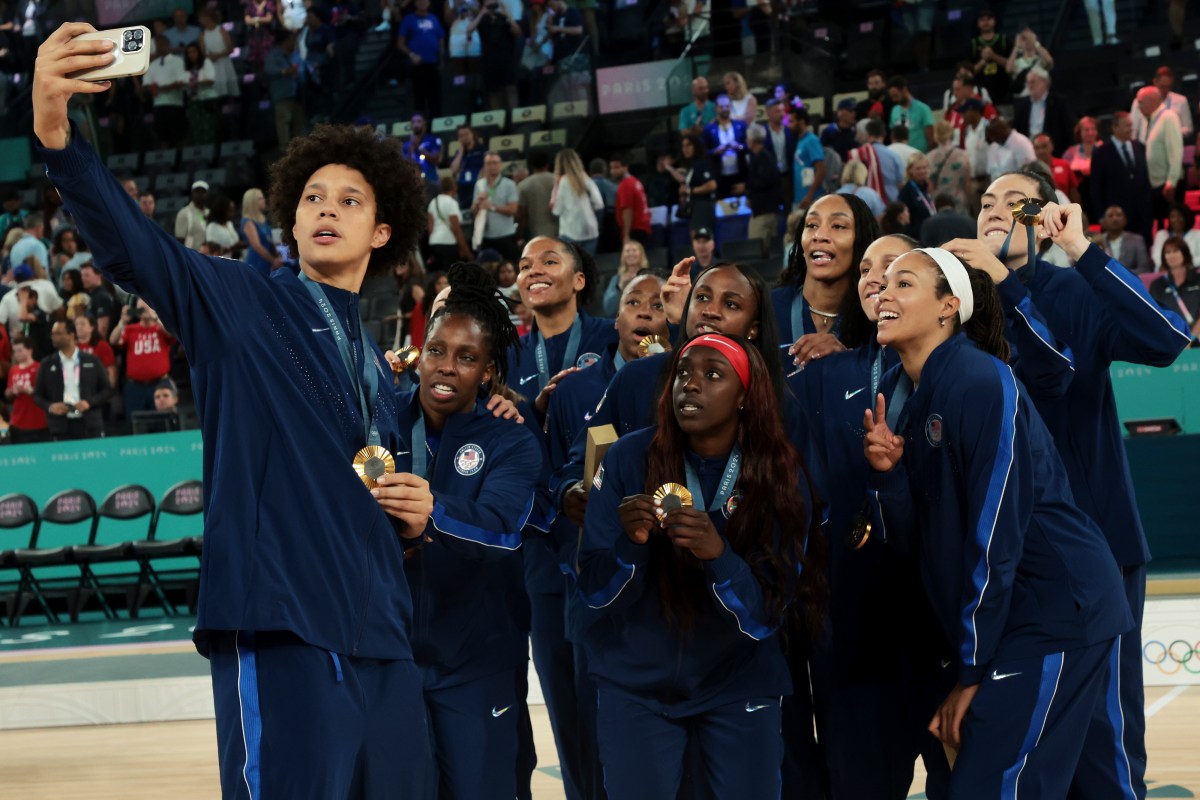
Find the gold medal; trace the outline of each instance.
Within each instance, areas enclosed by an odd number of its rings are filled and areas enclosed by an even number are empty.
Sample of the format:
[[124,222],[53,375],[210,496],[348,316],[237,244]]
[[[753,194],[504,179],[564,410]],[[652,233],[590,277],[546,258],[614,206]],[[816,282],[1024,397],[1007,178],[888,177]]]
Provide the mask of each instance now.
[[1014,219],[1021,224],[1028,226],[1032,226],[1040,223],[1042,219],[1042,207],[1037,199],[1024,198],[1008,204],[1012,211]]
[[666,483],[654,492],[653,498],[659,502],[654,512],[660,523],[664,521],[668,512],[679,508],[694,507],[692,493],[684,486],[676,483]]
[[368,489],[375,489],[378,485],[377,481],[385,474],[395,473],[396,469],[394,458],[387,449],[377,445],[365,447],[356,454],[353,460],[353,468]]
[[394,374],[398,375],[414,367],[420,358],[421,353],[421,349],[413,344],[402,348],[395,353],[396,359],[391,362],[391,367]]
[[638,346],[639,357],[644,357],[650,355],[667,352],[671,352],[672,348],[670,342],[666,337],[658,335],[652,335],[644,337],[639,343]]

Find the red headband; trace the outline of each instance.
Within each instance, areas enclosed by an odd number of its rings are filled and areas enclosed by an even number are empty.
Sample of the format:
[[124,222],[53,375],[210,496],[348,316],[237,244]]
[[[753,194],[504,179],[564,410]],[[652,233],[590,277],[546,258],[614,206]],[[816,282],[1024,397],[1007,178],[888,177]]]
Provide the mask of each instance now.
[[680,354],[681,358],[690,349],[695,346],[703,346],[715,349],[722,353],[733,367],[741,382],[744,389],[748,389],[750,380],[750,367],[748,355],[738,343],[726,336],[718,334],[706,334],[693,339],[685,345]]

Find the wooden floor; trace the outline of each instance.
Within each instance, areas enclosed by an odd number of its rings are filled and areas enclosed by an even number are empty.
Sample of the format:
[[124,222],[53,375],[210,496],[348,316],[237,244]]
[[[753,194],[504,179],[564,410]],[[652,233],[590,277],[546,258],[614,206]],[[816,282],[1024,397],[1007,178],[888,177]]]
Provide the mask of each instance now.
[[[110,797],[125,800],[197,800],[217,797],[214,723],[205,721],[8,731],[0,732],[0,798],[7,800],[102,800]],[[1200,687],[1150,688],[1146,693],[1150,763],[1148,778],[1155,797],[1200,797]],[[532,707],[537,748],[544,768],[557,762],[544,706]],[[534,798],[540,800],[563,797],[560,781],[541,769],[534,776]],[[919,775],[913,792],[921,789],[923,779]]]

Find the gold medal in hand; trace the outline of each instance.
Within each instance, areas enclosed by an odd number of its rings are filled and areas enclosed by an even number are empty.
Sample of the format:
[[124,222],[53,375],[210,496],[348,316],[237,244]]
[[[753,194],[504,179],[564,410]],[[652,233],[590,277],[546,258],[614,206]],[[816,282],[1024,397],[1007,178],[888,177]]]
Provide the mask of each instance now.
[[379,478],[386,474],[396,473],[396,465],[392,455],[386,448],[376,445],[364,447],[356,454],[353,460],[353,468],[367,489],[373,489],[377,487]]

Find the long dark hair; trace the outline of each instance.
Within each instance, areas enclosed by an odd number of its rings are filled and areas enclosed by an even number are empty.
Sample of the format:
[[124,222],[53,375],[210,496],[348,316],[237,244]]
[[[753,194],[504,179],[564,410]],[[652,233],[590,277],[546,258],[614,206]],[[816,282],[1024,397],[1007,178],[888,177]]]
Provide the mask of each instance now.
[[[758,337],[750,343],[765,355],[766,368],[775,396],[777,406],[782,410],[786,383],[782,371],[782,364],[779,353],[781,343],[778,324],[772,306],[769,287],[757,270],[734,262],[719,262],[698,273],[685,301],[674,348],[679,351],[689,338],[687,333],[689,313],[693,292],[703,276],[713,270],[727,268],[736,269],[750,283],[758,308]],[[673,365],[667,365],[659,376],[658,387],[659,393],[674,377]],[[652,424],[657,420],[651,419],[648,423]]]
[[[838,194],[850,207],[854,224],[854,242],[850,267],[844,276],[845,292],[841,306],[838,311],[841,323],[840,340],[846,347],[852,349],[866,343],[870,337],[871,325],[861,307],[857,292],[858,266],[867,247],[881,235],[879,224],[870,209],[860,197],[848,194]],[[778,286],[794,285],[800,292],[807,275],[807,264],[801,244],[806,215],[797,221],[797,227],[792,233],[793,246],[788,263],[778,278]]]
[[[1005,336],[1005,314],[997,289],[993,281],[986,272],[972,267],[959,259],[968,274],[973,297],[973,314],[964,326],[956,314],[953,319],[956,332],[961,329],[982,350],[1008,364],[1012,352]],[[936,294],[940,298],[953,294],[945,275],[931,257],[923,254],[938,270],[940,278],[936,286]]]
[[[804,502],[797,480],[811,484],[801,457],[784,431],[767,367],[780,359],[773,353],[764,357],[749,340],[726,334],[748,354],[751,378],[738,424],[737,439],[743,458],[737,486],[742,495],[723,533],[733,551],[747,562],[762,587],[767,612],[774,623],[781,624],[790,612],[801,612],[812,630],[818,629],[825,586],[824,568],[825,544],[819,532],[819,509]],[[663,535],[651,535],[651,572],[658,587],[661,609],[668,623],[688,632],[694,621],[694,608],[707,601],[704,574]],[[674,415],[673,382],[661,393],[658,404],[659,426],[648,448],[645,492],[649,494],[666,482],[683,482],[687,438]],[[672,376],[677,369],[682,347],[670,359]]]
[[496,382],[506,386],[508,372],[507,351],[518,344],[519,338],[509,315],[509,306],[498,290],[494,278],[475,263],[454,263],[447,274],[451,287],[444,305],[433,314],[427,330],[431,331],[438,320],[447,315],[459,314],[471,317],[480,325],[489,348],[489,355],[495,366]]

